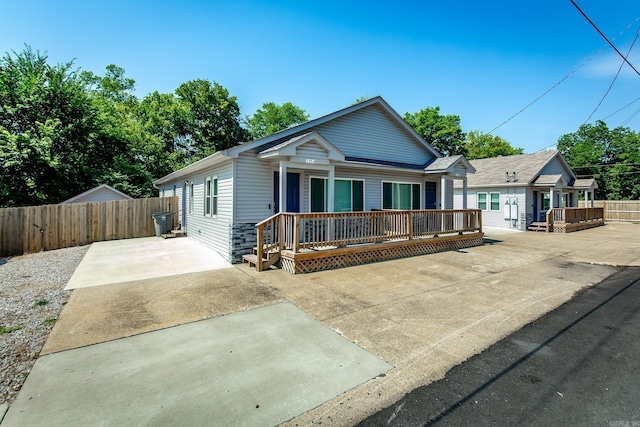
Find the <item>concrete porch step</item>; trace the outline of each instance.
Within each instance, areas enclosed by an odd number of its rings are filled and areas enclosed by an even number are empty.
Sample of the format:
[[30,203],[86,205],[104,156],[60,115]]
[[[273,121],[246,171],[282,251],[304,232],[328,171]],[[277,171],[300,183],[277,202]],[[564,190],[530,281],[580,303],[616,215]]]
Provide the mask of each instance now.
[[182,229],[178,230],[177,228],[176,230],[172,230],[168,233],[162,234],[161,236],[163,239],[179,237],[185,237],[186,235],[186,231]]

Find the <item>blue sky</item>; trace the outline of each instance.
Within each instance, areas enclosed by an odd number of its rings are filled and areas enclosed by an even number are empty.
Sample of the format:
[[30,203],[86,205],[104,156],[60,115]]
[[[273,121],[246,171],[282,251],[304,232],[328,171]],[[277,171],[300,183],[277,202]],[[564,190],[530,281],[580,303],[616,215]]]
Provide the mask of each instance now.
[[[428,106],[439,106],[443,114],[459,114],[463,130],[490,131],[546,91],[607,44],[568,0],[411,2],[345,1],[181,1],[5,1],[0,2],[0,53],[22,50],[24,44],[48,53],[51,63],[75,61],[75,66],[101,74],[111,62],[125,69],[128,77],[135,79],[137,96],[142,97],[151,91],[172,92],[182,83],[197,77],[219,82],[238,98],[243,115],[251,114],[265,102],[292,102],[304,109],[314,118],[347,106],[363,95],[381,95],[401,114],[417,111]],[[531,153],[554,144],[560,135],[575,131],[589,116],[609,86],[622,60],[608,46],[558,87],[494,133]],[[626,55],[640,27],[640,2],[636,0],[575,0],[610,39],[633,24],[614,44]],[[591,121],[602,119],[640,97],[640,78],[626,64],[612,89]],[[640,131],[640,115],[632,117],[640,107],[640,100],[605,120],[611,128],[622,124]],[[640,71],[640,40],[628,58]]]

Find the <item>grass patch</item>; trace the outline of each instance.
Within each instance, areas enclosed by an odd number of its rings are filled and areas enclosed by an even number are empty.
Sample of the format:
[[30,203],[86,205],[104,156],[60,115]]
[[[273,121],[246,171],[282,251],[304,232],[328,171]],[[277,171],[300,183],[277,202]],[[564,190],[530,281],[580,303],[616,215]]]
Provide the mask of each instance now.
[[23,328],[21,326],[13,327],[8,327],[8,328],[1,325],[0,326],[0,334],[10,333],[19,330]]
[[43,323],[48,325],[50,324],[54,324],[57,320],[57,318],[48,318],[44,320]]
[[43,300],[39,300],[33,305],[36,306],[45,306],[50,302],[47,300],[41,299]]

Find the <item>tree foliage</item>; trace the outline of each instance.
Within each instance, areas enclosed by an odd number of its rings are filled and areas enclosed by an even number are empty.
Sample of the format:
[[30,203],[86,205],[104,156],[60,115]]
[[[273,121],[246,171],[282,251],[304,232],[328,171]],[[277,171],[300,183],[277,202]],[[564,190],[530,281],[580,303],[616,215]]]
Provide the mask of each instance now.
[[122,152],[125,148],[122,140],[109,133],[108,118],[99,113],[72,62],[53,66],[48,64],[46,55],[27,47],[22,52],[5,55],[0,61],[0,206],[10,206],[55,203],[90,187],[95,174],[100,174],[113,157]]
[[461,154],[466,155],[465,145],[464,143],[465,137],[460,124],[460,117],[456,115],[441,115],[439,107],[427,107],[415,113],[405,113],[404,118],[425,140],[444,155],[448,156]]
[[207,156],[217,151],[224,150],[249,139],[249,134],[240,124],[240,109],[235,96],[231,96],[227,89],[215,82],[211,83],[207,80],[197,79],[181,84],[175,91],[179,102],[184,104],[188,112],[183,135],[191,139],[188,154],[191,160],[196,160]]
[[0,61],[0,207],[34,205],[59,202],[102,183],[106,183],[134,197],[146,197],[155,194],[152,181],[194,161],[248,139],[250,134],[240,126],[240,111],[236,98],[218,83],[205,80],[193,80],[180,85],[173,94],[150,93],[140,101],[134,94],[135,81],[125,75],[125,70],[113,64],[107,66],[103,75],[74,69],[72,62],[55,65],[48,64],[47,56],[26,46],[22,52],[5,55]]
[[578,177],[592,177],[596,179],[599,187],[596,191],[596,197],[602,199],[617,200],[640,199],[640,134],[628,128],[618,127],[610,130],[604,121],[598,121],[594,124],[584,124],[576,132],[564,135],[559,138],[557,146]]
[[523,154],[524,150],[521,148],[515,148],[506,140],[498,136],[488,134],[484,134],[479,131],[475,130],[467,133],[465,141],[466,156],[469,160],[489,158],[501,156],[507,156]]
[[251,116],[245,117],[244,124],[251,136],[254,140],[305,122],[309,120],[309,116],[306,111],[296,106],[290,102],[286,102],[281,105],[276,104],[272,102],[267,102]]

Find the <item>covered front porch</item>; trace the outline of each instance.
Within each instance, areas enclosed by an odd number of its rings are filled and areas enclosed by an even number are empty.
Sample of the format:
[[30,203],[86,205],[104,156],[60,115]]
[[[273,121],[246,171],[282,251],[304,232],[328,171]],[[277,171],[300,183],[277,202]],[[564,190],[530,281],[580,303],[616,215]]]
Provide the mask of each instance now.
[[[593,208],[593,203],[595,191],[598,187],[596,181],[592,179],[578,179],[569,186],[560,175],[541,175],[534,184],[534,209],[534,220],[528,227],[528,231],[541,231],[563,233],[571,232],[604,225],[604,208]],[[582,190],[587,208],[578,208],[579,194]]]
[[476,209],[462,210],[420,210],[325,213],[279,213],[256,225],[258,243],[253,254],[244,256],[244,261],[254,265],[259,272],[278,264],[283,269],[293,274],[339,268],[373,262],[483,245],[481,211]]

